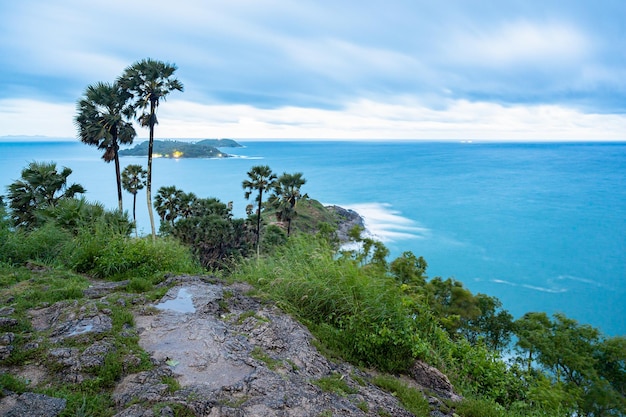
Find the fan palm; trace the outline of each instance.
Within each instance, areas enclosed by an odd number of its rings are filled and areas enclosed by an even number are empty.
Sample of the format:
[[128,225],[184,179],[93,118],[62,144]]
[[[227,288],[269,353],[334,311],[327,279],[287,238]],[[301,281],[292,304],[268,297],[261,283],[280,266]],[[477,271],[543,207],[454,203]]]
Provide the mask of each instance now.
[[277,177],[272,172],[269,166],[265,165],[266,166],[254,166],[247,174],[250,180],[244,180],[242,184],[245,191],[245,198],[249,199],[251,195],[254,191],[259,191],[256,199],[258,206],[256,214],[256,223],[255,236],[256,236],[255,245],[258,253],[259,246],[261,214],[263,195],[263,191],[268,191],[272,188]]
[[134,100],[133,104],[135,111],[141,111],[137,118],[141,125],[149,128],[149,139],[146,190],[148,208],[152,234],[155,239],[156,234],[152,204],[151,188],[152,184],[152,156],[154,140],[154,127],[158,123],[156,113],[161,100],[165,100],[167,95],[174,90],[183,91],[183,84],[173,76],[177,68],[175,65],[166,63],[148,58],[137,62],[126,69],[118,81],[125,89],[133,95]]
[[274,182],[273,193],[269,200],[270,205],[276,209],[277,220],[281,222],[287,222],[287,235],[290,235],[292,219],[297,215],[296,210],[296,205],[298,201],[307,196],[301,194],[300,189],[306,182],[301,173],[290,174],[284,173]]
[[73,198],[76,194],[85,193],[85,189],[79,184],[72,184],[68,186],[67,179],[72,172],[70,168],[65,167],[58,173],[55,163],[32,162],[21,172],[21,179],[17,180],[8,186],[8,198],[14,224],[18,227],[31,227],[36,225],[37,218],[36,214],[37,210],[56,206],[61,198]]
[[119,157],[118,153],[120,144],[131,144],[136,134],[131,122],[132,110],[127,101],[132,97],[118,83],[113,84],[100,82],[96,84],[88,86],[83,97],[77,104],[77,115],[75,119],[81,142],[94,146],[104,151],[102,159],[108,163],[114,160],[117,185],[118,203],[119,212],[123,210],[121,177]]
[[137,223],[136,222],[136,198],[138,191],[144,188],[147,173],[141,165],[133,164],[126,166],[122,173],[122,185],[125,190],[133,195],[133,222]]

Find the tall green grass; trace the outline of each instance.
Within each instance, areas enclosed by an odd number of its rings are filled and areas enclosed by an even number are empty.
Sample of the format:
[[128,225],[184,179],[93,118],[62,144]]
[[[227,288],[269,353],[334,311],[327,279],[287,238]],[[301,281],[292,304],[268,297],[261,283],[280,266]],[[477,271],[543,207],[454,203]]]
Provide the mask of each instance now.
[[233,276],[234,279],[248,281],[267,293],[285,309],[307,323],[319,340],[346,359],[355,363],[376,367],[385,371],[397,371],[407,369],[418,354],[418,348],[422,345],[416,323],[404,304],[404,298],[398,286],[386,276],[369,272],[366,268],[361,268],[352,260],[335,258],[333,251],[326,242],[308,235],[293,236],[287,245],[279,249],[274,256],[245,262]]

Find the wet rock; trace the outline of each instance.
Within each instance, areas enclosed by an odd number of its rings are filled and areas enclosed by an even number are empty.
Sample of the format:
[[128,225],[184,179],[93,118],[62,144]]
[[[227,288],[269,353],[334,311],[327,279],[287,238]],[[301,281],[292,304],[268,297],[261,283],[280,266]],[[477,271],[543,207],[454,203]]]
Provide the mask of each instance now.
[[5,397],[0,400],[0,415],[7,417],[22,417],[26,416],[33,417],[56,417],[66,408],[66,400],[47,396],[42,394],[29,393],[27,392],[18,396],[14,395]]
[[[188,278],[169,291],[156,305],[158,312],[136,316],[135,320],[140,331],[140,344],[159,365],[157,369],[127,376],[117,385],[113,397],[116,405],[122,408],[138,402],[143,404],[172,403],[180,404],[199,416],[314,416],[326,413],[350,416],[377,416],[382,413],[403,417],[412,415],[404,410],[394,396],[369,383],[364,383],[369,377],[348,364],[332,364],[311,345],[312,337],[305,327],[273,306],[245,296],[250,287],[239,284],[228,286]],[[350,392],[343,395],[325,392],[312,382],[337,373],[350,388]],[[118,417],[145,416],[146,409],[134,407],[132,414],[118,414]],[[173,393],[166,382],[175,377],[181,388]],[[358,373],[362,386],[351,378]],[[354,404],[366,403],[365,412]],[[177,303],[192,303],[183,309]],[[222,305],[221,310],[210,306],[216,304]]]

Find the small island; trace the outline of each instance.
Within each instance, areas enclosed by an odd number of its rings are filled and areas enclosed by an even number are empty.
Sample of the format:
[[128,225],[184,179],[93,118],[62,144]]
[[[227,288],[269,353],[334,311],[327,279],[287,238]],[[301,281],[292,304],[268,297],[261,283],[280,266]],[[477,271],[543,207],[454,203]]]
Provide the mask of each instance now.
[[[243,146],[231,139],[206,139],[196,142],[188,142],[172,140],[154,140],[153,147],[153,157],[174,158],[227,158],[232,156],[218,149],[227,147],[232,148],[241,147]],[[149,142],[145,141],[132,148],[118,151],[120,156],[147,156]]]

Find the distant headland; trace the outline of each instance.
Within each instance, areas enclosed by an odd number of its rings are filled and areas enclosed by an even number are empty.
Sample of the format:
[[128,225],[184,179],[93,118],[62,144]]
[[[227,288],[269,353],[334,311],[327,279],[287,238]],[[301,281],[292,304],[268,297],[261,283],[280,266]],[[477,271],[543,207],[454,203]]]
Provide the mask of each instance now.
[[[154,140],[153,147],[153,156],[167,158],[226,158],[232,156],[218,149],[219,148],[232,148],[241,147],[243,146],[231,139],[207,139],[196,142],[187,142],[172,140]],[[147,156],[149,142],[145,141],[132,148],[118,151],[120,156]]]

